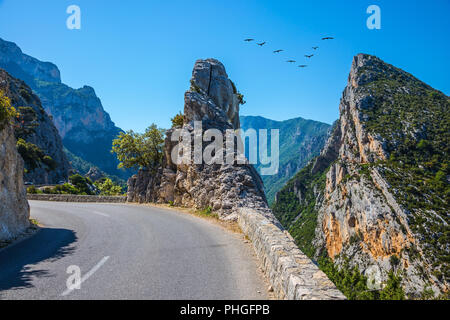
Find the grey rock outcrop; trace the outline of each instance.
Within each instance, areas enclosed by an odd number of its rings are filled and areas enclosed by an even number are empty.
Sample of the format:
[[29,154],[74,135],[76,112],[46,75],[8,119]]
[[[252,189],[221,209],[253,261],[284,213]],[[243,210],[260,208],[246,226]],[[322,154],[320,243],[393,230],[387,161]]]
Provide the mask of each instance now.
[[0,241],[9,240],[17,236],[29,227],[29,206],[26,197],[26,193],[23,182],[23,161],[16,148],[16,141],[14,137],[14,133],[12,126],[8,125],[0,130]]
[[[173,149],[178,143],[171,141],[171,135],[176,128],[168,131],[165,143],[165,154],[162,168],[157,172],[153,173],[142,171],[128,180],[128,201],[149,202],[172,202],[176,205],[201,209],[210,207],[213,211],[217,212],[222,219],[237,219],[236,210],[241,207],[255,208],[271,214],[268,208],[261,179],[253,166],[247,163],[243,164],[195,164],[193,156],[188,163],[174,164],[171,156]],[[233,85],[227,74],[223,65],[215,59],[197,60],[192,73],[191,88],[185,94],[184,119],[183,129],[189,134],[192,145],[194,141],[194,121],[201,121],[203,131],[210,129],[217,129],[225,136],[227,130],[234,130],[239,129],[239,102]]]
[[12,77],[5,71],[0,68],[0,89],[6,96],[10,98],[12,104],[20,114],[19,118],[15,125],[15,134],[17,139],[22,139],[27,143],[27,148],[19,147],[19,152],[23,152],[26,172],[24,176],[25,181],[33,182],[35,184],[55,184],[61,181],[67,181],[70,165],[63,150],[62,142],[57,129],[42,107],[39,99],[24,82]]
[[[184,126],[168,130],[166,134],[163,166],[154,172],[141,170],[128,180],[128,190],[127,201],[169,203],[178,206],[200,209],[210,208],[214,212],[218,214],[220,219],[237,221],[243,232],[251,239],[262,268],[267,275],[276,296],[281,299],[345,299],[342,294],[318,267],[297,248],[268,207],[261,179],[254,167],[248,161],[241,164],[236,161],[226,164],[228,162],[210,164],[203,162],[199,165],[195,158],[195,154],[185,158],[177,147],[181,140],[174,142],[172,138],[178,129],[184,129],[187,144],[192,146],[203,140],[195,129],[198,120],[204,130],[217,129],[223,136],[239,128],[239,104],[233,84],[229,79],[222,64],[214,59],[196,60],[191,81],[191,89],[185,93]],[[240,136],[234,136],[235,146]],[[233,157],[236,160],[237,152],[235,148]],[[184,157],[186,161],[181,162],[179,157]],[[203,144],[201,151],[208,147]],[[226,150],[226,145],[218,142]]]
[[89,178],[94,182],[104,177],[105,177],[105,175],[99,168],[95,167],[91,167],[88,172],[87,172],[85,176]]

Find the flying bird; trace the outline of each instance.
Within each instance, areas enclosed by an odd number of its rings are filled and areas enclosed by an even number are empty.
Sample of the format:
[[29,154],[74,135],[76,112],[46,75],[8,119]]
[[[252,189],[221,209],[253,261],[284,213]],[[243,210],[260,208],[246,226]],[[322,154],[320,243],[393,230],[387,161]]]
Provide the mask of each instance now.
[[314,47],[311,48],[315,50],[316,50],[320,47],[316,46]]
[[306,58],[310,58],[314,56],[314,54],[310,54],[312,55],[305,55]]
[[304,68],[308,66],[306,65],[300,65],[297,67],[302,68]]
[[278,53],[283,51],[284,50],[281,49],[273,51],[273,53]]
[[263,43],[257,43],[257,45],[261,46],[261,47],[267,43],[265,42],[261,42]]
[[293,60],[288,60],[286,62],[290,63],[294,63],[297,61]]
[[326,37],[322,38],[322,40],[331,40],[335,38],[332,37]]
[[246,39],[243,41],[250,42],[255,40],[251,38],[250,38]]

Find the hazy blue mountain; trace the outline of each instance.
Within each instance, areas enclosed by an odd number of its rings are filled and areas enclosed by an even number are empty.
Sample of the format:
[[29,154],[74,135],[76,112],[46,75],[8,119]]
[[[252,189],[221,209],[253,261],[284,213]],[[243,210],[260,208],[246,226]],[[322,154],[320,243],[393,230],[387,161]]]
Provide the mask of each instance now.
[[[265,188],[267,198],[270,204],[274,199],[275,195],[293,175],[306,165],[309,160],[318,155],[325,143],[330,125],[325,123],[301,118],[297,118],[283,121],[276,121],[258,116],[240,116],[241,129],[245,130],[252,128],[256,130],[263,129],[279,129],[280,166],[278,174],[270,176],[262,176]],[[261,165],[259,162],[255,167],[260,174]]]
[[61,82],[60,72],[56,65],[48,62],[43,62],[25,54],[21,50],[15,43],[0,39],[0,66],[13,76],[26,82],[39,97],[45,110],[51,117],[62,138],[64,146],[75,155],[95,165],[105,172],[114,175],[124,178],[129,176],[128,171],[116,169],[118,162],[115,156],[110,153],[112,141],[121,131],[111,120],[109,115],[103,108],[101,101],[96,95],[93,88],[86,86],[75,90]]

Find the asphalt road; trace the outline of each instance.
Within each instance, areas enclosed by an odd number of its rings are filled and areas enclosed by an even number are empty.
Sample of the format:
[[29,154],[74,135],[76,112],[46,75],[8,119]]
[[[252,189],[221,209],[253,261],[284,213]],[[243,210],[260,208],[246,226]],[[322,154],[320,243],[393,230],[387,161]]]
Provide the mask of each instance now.
[[[227,230],[210,221],[173,210],[145,206],[118,204],[95,204],[30,201],[32,218],[37,219],[43,226],[34,236],[0,251],[0,299],[267,299],[267,285],[258,270],[256,258],[251,247],[242,240],[242,236]],[[67,285],[73,285],[78,270],[82,271],[79,278],[82,282],[79,290]]]

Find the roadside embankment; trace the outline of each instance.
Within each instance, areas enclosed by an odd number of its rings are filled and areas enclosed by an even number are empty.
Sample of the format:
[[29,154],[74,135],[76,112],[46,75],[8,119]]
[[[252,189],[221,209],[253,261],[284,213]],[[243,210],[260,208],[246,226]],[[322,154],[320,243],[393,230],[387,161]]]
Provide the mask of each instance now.
[[126,196],[107,196],[85,195],[59,194],[27,194],[27,199],[30,200],[51,201],[70,202],[89,202],[112,203],[122,203],[126,202]]

